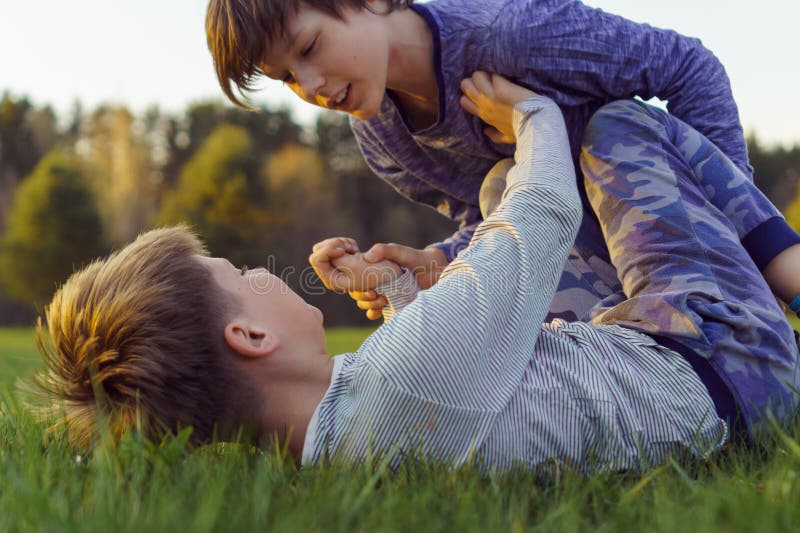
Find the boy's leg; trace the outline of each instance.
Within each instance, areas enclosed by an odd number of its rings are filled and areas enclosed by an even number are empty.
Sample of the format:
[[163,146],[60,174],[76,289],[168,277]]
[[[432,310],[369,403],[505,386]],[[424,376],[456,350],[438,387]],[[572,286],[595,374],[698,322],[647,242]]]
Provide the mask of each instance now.
[[740,238],[769,213],[745,176],[727,173],[729,167],[709,141],[673,117],[633,101],[609,103],[594,116],[586,130],[581,161],[589,199],[597,215],[627,301],[596,309],[592,315],[592,323],[617,324],[676,341],[706,360],[731,391],[748,422],[757,422],[768,408],[780,419],[788,416],[796,403],[792,388],[798,384],[795,372],[797,353],[790,328],[756,265],[741,244]]
[[[590,310],[602,300],[606,303],[610,301],[618,302],[625,298],[611,296],[622,294],[614,268],[608,261],[601,231],[592,214],[588,213],[584,217],[579,233],[583,243],[588,243],[590,247],[580,246],[584,252],[583,257],[574,246],[565,262],[559,282],[550,307],[546,322],[556,319],[561,319],[572,322],[586,320]],[[506,184],[506,175],[514,163],[513,157],[499,160],[485,176],[479,195],[479,203],[484,220],[500,205]],[[589,256],[589,262],[585,261],[584,256]],[[592,250],[599,245],[601,250]],[[604,255],[604,259],[595,254]]]
[[[614,273],[613,267],[599,260],[589,263],[581,256],[574,246],[567,258],[545,321],[549,322],[555,319],[561,319],[572,322],[579,321],[587,321],[590,311],[601,302],[606,305],[610,302],[618,302],[623,300],[619,286],[609,287],[601,273],[606,272]],[[602,239],[601,235],[597,238]]]

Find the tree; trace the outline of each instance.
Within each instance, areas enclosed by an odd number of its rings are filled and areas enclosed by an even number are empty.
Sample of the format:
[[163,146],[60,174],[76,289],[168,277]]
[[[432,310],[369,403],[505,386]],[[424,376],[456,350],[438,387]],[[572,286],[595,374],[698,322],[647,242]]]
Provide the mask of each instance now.
[[80,152],[87,164],[87,170],[94,188],[107,237],[113,245],[120,246],[132,240],[144,229],[149,218],[154,215],[158,184],[153,178],[158,173],[153,158],[153,151],[144,120],[136,118],[127,108],[118,106],[100,106],[87,119]]
[[754,135],[747,138],[750,161],[754,168],[754,180],[756,184],[778,208],[784,209],[793,197],[793,193],[800,178],[800,146],[795,146],[790,149],[775,147],[767,150],[758,143],[757,139]]
[[263,107],[256,112],[247,111],[216,101],[202,101],[191,104],[180,117],[172,117],[164,129],[168,157],[164,169],[164,180],[169,185],[175,184],[184,166],[213,131],[222,124],[238,125],[246,130],[250,136],[254,152],[263,157],[267,157],[282,147],[285,143],[298,141],[301,132],[299,127],[294,122],[288,109],[271,110]]
[[793,199],[783,211],[787,221],[792,228],[799,232],[800,232],[800,180],[797,184],[795,194]]
[[0,281],[8,295],[32,306],[40,306],[48,301],[59,283],[65,281],[72,271],[104,253],[103,232],[94,197],[87,180],[76,164],[60,152],[54,151],[43,158],[31,175],[25,178],[17,189],[5,233],[0,243]]
[[175,189],[165,194],[160,220],[163,224],[187,223],[198,230],[213,254],[230,258],[234,262],[255,262],[260,259],[252,250],[262,250],[267,237],[266,228],[270,217],[264,208],[266,195],[259,176],[259,161],[253,152],[253,143],[247,131],[239,126],[222,125],[215,129],[185,166]]
[[0,102],[0,232],[2,232],[15,188],[22,177],[30,173],[43,155],[55,145],[58,139],[55,116],[51,108],[35,109],[26,98],[13,98],[9,93],[4,93]]

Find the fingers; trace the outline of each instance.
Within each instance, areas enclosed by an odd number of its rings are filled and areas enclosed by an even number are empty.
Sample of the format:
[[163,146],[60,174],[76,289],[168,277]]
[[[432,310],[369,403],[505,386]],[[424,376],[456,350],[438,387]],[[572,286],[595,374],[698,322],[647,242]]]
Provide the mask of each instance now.
[[356,304],[358,308],[365,311],[374,310],[379,310],[383,308],[388,302],[385,297],[381,296],[374,300],[369,301],[357,300]]
[[497,93],[515,85],[505,77],[501,75],[493,72],[490,76],[490,82],[493,90]]
[[460,85],[462,92],[466,95],[468,99],[476,103],[482,98],[487,98],[491,100],[495,99],[495,91],[493,87],[492,79],[486,72],[480,71],[475,71],[471,77],[463,79]]
[[348,253],[343,247],[321,247],[316,249],[309,257],[309,263],[313,266],[328,264],[334,259],[342,256]]
[[343,247],[339,247],[337,242],[331,242],[324,246],[315,247],[315,251],[309,257],[309,262],[316,273],[327,289],[342,290],[346,288],[347,281],[345,275],[333,266],[332,260],[342,256],[348,253]]
[[372,264],[382,260],[388,260],[412,270],[416,265],[420,251],[416,249],[406,246],[392,243],[386,244],[380,243],[372,246],[364,255],[364,259]]
[[462,96],[459,101],[462,108],[469,113],[476,116],[479,116],[479,109],[477,105],[471,100],[466,96]]
[[349,293],[351,298],[356,301],[358,307],[363,310],[380,309],[389,303],[388,301],[384,296],[380,295],[373,290],[369,290],[367,291],[350,291]]
[[480,95],[474,83],[471,78],[464,78],[461,82],[460,87],[462,91],[468,100],[474,101],[478,99]]
[[333,238],[330,238],[317,243],[313,246],[312,251],[315,252],[319,249],[325,247],[339,247],[344,249],[348,253],[357,253],[359,250],[357,242],[353,239],[348,237],[337,237]]
[[354,239],[346,237],[334,237],[322,241],[315,244],[312,249],[312,253],[309,257],[309,262],[320,279],[326,287],[331,290],[347,290],[349,282],[347,276],[333,265],[332,261],[347,254],[353,254],[358,252],[358,244]]
[[366,312],[366,315],[369,320],[377,320],[383,317],[382,312],[383,311],[377,310],[370,310]]
[[503,134],[500,131],[493,127],[484,128],[483,133],[493,142],[499,144],[516,144],[516,139]]
[[367,291],[350,291],[350,296],[355,300],[358,307],[366,312],[366,315],[369,320],[377,320],[382,318],[382,308],[389,303],[384,296],[378,294],[373,290]]
[[375,300],[378,296],[377,292],[373,290],[361,291],[355,291],[349,291],[350,297],[355,300]]
[[475,87],[479,93],[484,95],[491,100],[495,100],[495,92],[490,75],[482,71],[475,71],[472,76],[471,79]]
[[525,87],[517,84],[498,74],[491,74],[491,84],[494,90],[495,100],[512,106],[521,101],[536,96],[536,93]]

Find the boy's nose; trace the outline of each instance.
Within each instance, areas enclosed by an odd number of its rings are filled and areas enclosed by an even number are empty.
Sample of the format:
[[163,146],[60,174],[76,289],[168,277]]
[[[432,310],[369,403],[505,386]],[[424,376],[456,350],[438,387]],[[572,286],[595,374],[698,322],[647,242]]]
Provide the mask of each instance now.
[[296,80],[299,87],[302,92],[301,96],[306,100],[316,104],[320,104],[319,97],[319,93],[324,84],[324,78],[317,72],[312,69],[299,69],[294,74]]

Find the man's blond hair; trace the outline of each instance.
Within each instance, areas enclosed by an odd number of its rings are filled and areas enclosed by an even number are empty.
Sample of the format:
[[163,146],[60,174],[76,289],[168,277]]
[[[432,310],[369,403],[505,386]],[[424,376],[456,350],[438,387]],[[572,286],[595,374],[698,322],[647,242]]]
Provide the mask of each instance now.
[[54,417],[57,425],[66,424],[71,443],[83,448],[91,447],[104,429],[115,440],[133,428],[138,428],[148,438],[156,438],[167,432],[174,433],[187,426],[193,426],[193,441],[205,441],[211,438],[216,428],[234,420],[232,414],[243,405],[235,405],[233,391],[242,389],[225,357],[230,356],[223,338],[224,320],[233,310],[209,270],[195,256],[208,254],[199,239],[183,226],[145,232],[123,249],[73,274],[57,292],[45,310],[47,331],[40,320],[37,329],[37,346],[49,369],[36,380],[47,402],[39,407],[39,414]]

